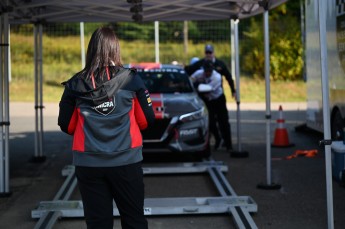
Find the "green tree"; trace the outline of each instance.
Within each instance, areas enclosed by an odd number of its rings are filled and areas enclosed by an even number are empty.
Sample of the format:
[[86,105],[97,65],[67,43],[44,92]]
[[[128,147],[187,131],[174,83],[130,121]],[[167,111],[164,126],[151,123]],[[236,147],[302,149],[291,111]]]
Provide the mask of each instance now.
[[[289,2],[269,12],[270,46],[270,76],[272,80],[291,80],[302,79],[303,61],[303,48],[301,40],[300,17],[299,2],[295,2],[289,1]],[[249,21],[243,30],[242,37],[245,41],[241,48],[241,63],[242,69],[247,75],[251,75],[255,78],[264,78],[264,48],[263,25],[263,19],[262,14],[248,19]]]

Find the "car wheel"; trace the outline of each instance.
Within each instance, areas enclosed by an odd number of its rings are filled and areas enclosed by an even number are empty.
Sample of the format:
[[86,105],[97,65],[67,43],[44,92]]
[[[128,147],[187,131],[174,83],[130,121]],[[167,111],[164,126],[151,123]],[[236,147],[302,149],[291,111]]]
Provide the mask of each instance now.
[[331,122],[331,139],[334,140],[342,140],[344,135],[344,131],[343,130],[345,126],[344,123],[344,119],[343,119],[339,110],[337,110],[334,114],[332,119]]

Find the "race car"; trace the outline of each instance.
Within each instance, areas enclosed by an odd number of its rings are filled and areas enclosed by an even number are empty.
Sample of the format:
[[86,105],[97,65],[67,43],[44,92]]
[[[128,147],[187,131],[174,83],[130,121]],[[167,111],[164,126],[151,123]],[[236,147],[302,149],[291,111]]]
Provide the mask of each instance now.
[[177,153],[188,154],[202,158],[210,155],[208,111],[202,99],[200,98],[189,77],[181,66],[153,63],[143,63],[139,64],[132,64],[128,66],[137,69],[137,73],[143,80],[149,91],[155,115],[155,123],[153,127],[142,132],[143,138],[143,150],[144,154],[157,152],[162,153]]

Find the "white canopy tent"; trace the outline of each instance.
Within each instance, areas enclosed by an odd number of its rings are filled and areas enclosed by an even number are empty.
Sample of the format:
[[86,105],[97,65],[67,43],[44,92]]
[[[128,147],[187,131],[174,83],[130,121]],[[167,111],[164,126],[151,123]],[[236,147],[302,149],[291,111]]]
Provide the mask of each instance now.
[[36,23],[41,21],[50,22],[105,22],[128,21],[171,21],[194,20],[210,20],[240,18],[240,19],[261,13],[265,10],[259,6],[268,4],[270,9],[276,7],[287,0],[215,0],[211,1],[203,0],[176,0],[172,1],[150,0],[99,0],[95,1],[89,0],[72,0],[68,1],[60,0],[2,0],[0,3],[2,13],[7,12],[10,24],[15,23]]
[[[176,0],[172,1],[150,0],[75,0],[66,1],[62,0],[0,0],[0,99],[2,106],[0,106],[0,131],[3,136],[0,140],[0,156],[2,160],[0,164],[0,195],[6,195],[10,193],[9,186],[9,128],[10,122],[9,117],[9,71],[8,67],[9,45],[9,24],[35,24],[35,82],[36,134],[36,148],[40,148],[40,144],[42,140],[42,111],[43,107],[42,100],[42,41],[41,37],[42,31],[41,22],[87,22],[150,21],[172,21],[195,20],[213,20],[226,19],[233,20],[246,18],[258,14],[264,13],[265,45],[265,68],[266,90],[266,133],[267,139],[266,143],[267,157],[267,187],[272,185],[271,179],[270,124],[271,115],[270,102],[270,80],[268,26],[268,14],[269,10],[288,0]],[[325,25],[326,4],[321,0],[314,0],[319,2],[320,42],[322,59],[321,63],[324,107],[328,107],[328,88],[327,63]],[[328,215],[329,228],[333,228],[333,206],[332,202],[330,146],[328,141],[324,141],[326,154],[326,168]],[[330,128],[327,121],[324,126],[325,140],[330,139]],[[236,81],[239,82],[238,58],[233,58],[232,62],[237,60],[235,73]],[[324,120],[329,120],[329,111],[324,109]],[[41,157],[42,153],[38,152],[37,157]],[[237,100],[239,105],[239,94]],[[234,37],[236,42],[238,37]],[[236,52],[235,56],[240,55]]]

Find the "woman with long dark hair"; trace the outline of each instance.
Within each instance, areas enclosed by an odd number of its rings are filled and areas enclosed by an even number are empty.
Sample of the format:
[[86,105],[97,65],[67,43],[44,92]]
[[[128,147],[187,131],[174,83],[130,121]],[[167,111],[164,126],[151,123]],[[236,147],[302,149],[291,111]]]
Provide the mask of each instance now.
[[144,204],[144,192],[143,173],[141,164],[142,158],[142,141],[141,130],[145,129],[153,123],[154,117],[150,96],[141,78],[135,74],[135,70],[123,68],[121,61],[119,41],[112,29],[105,27],[98,29],[93,33],[88,46],[85,68],[63,83],[65,87],[60,103],[58,123],[62,131],[73,136],[73,162],[82,199],[87,228],[113,228],[113,200],[115,202],[120,214],[122,228],[147,228],[147,221],[144,216],[143,210]]

